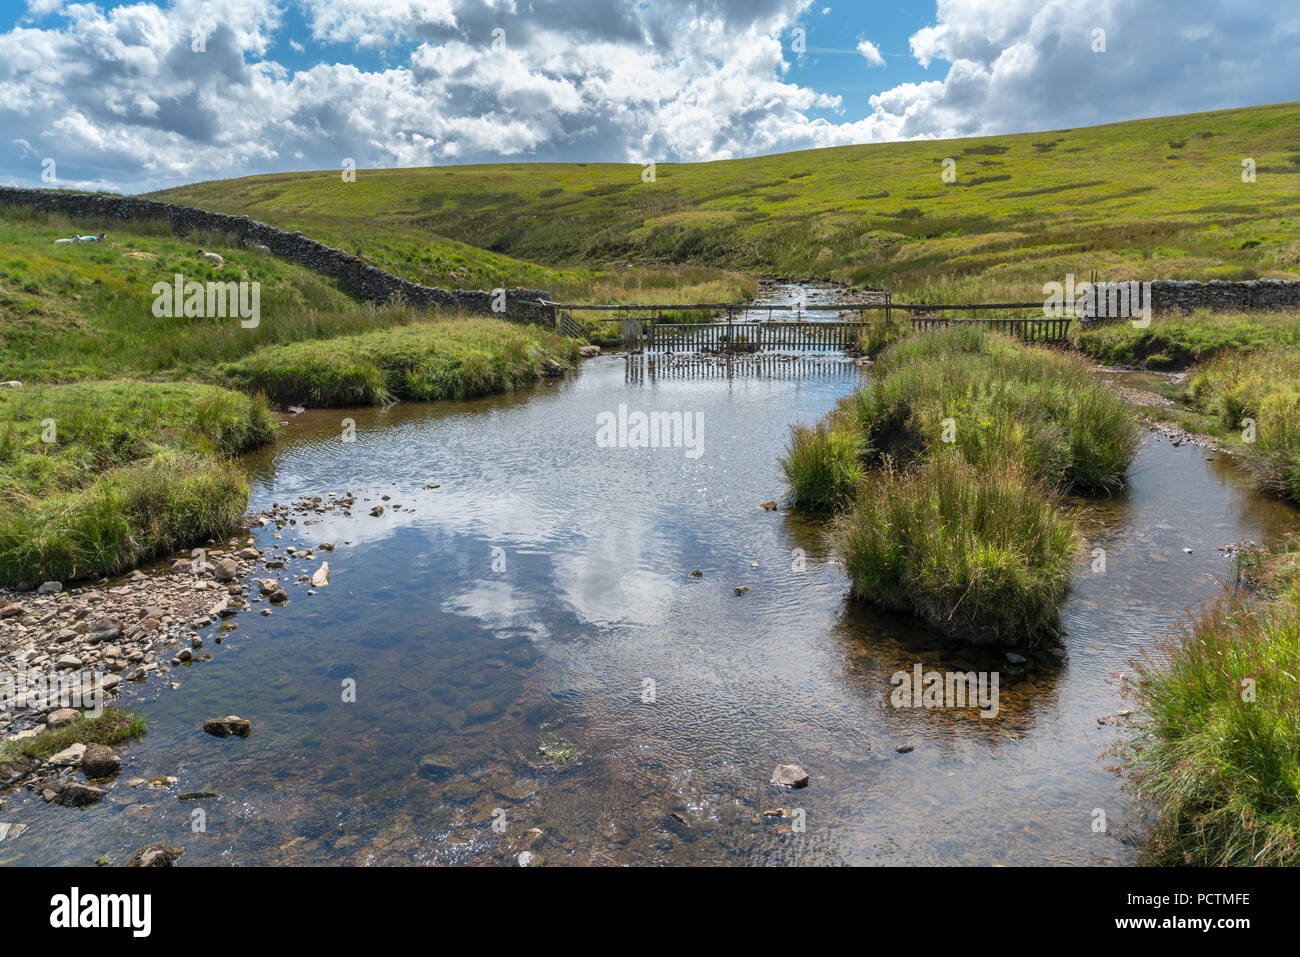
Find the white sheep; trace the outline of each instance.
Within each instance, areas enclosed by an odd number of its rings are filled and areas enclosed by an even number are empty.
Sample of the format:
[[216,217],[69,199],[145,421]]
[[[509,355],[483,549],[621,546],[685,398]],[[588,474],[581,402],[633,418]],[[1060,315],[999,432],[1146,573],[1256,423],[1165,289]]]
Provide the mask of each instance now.
[[106,238],[106,234],[102,233],[98,235],[80,235],[76,237],[76,242],[98,242],[102,241]]
[[72,244],[78,241],[73,238],[61,238],[54,240],[54,244]]
[[201,247],[197,252],[201,258],[219,268],[224,267],[224,258],[216,253],[204,251]]

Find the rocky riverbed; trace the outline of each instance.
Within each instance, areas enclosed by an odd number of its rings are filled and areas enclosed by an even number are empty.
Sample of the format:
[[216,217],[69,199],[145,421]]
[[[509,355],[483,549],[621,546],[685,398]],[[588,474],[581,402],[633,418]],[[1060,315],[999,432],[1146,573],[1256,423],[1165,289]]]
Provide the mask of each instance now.
[[[346,491],[275,505],[247,517],[248,528],[274,526],[273,544],[259,549],[250,533],[194,550],[192,554],[92,585],[70,586],[51,581],[30,592],[0,589],[0,741],[18,741],[73,723],[82,712],[91,717],[120,697],[128,683],[158,682],[176,690],[178,670],[208,661],[229,633],[239,628],[238,616],[256,611],[267,617],[296,597],[308,597],[329,584],[328,556],[337,548],[334,542],[309,540],[306,528],[328,512],[350,516],[358,505],[372,514],[400,506],[377,494],[372,499]],[[111,747],[75,742],[43,760],[15,754],[0,762],[0,792],[27,786],[60,805],[81,806],[99,801],[113,785],[120,762]],[[0,823],[0,840],[17,838],[16,832]]]

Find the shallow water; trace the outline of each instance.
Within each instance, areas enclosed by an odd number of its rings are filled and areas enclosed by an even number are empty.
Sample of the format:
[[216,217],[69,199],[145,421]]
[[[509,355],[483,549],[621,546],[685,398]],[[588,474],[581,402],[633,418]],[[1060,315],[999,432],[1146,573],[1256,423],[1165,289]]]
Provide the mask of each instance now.
[[[1035,654],[1025,668],[951,645],[907,618],[848,602],[845,578],[821,548],[818,522],[758,507],[784,490],[777,460],[791,423],[814,420],[860,381],[853,364],[825,359],[744,361],[704,366],[611,356],[591,360],[567,379],[477,401],[311,412],[293,419],[275,446],[252,460],[255,506],[364,488],[353,514],[256,532],[260,545],[333,543],[331,584],[310,597],[302,586],[269,618],[247,611],[211,661],[175,670],[176,691],[157,680],[128,690],[128,703],[147,714],[149,735],[123,750],[124,767],[108,799],[85,810],[47,806],[27,791],[8,794],[0,818],[30,826],[0,848],[0,863],[86,863],[105,853],[118,864],[138,845],[161,840],[185,847],[184,864],[510,862],[526,847],[543,863],[1107,864],[1132,861],[1131,810],[1104,755],[1123,733],[1096,720],[1123,707],[1116,678],[1189,607],[1217,594],[1232,565],[1215,549],[1242,539],[1264,541],[1295,525],[1289,510],[1250,491],[1249,481],[1223,457],[1147,435],[1125,494],[1083,503],[1089,547],[1105,548],[1105,573],[1092,572],[1087,554],[1063,616],[1067,662]],[[970,709],[895,709],[889,701],[892,673],[922,669],[1000,672],[1000,715],[989,720]],[[598,448],[597,415],[628,409],[700,414],[703,450]],[[251,738],[218,740],[199,730],[203,718],[233,713],[252,719]],[[800,762],[812,776],[808,789],[781,792],[766,783],[777,762]],[[177,775],[171,790],[130,789],[126,779]],[[805,831],[760,812],[778,807],[803,810]],[[219,798],[180,803],[178,792],[217,791]],[[1094,809],[1105,810],[1108,831],[1093,832]],[[356,442],[341,442],[345,419],[355,420]],[[356,703],[341,700],[346,680],[356,681]],[[382,518],[366,512],[388,494]]]

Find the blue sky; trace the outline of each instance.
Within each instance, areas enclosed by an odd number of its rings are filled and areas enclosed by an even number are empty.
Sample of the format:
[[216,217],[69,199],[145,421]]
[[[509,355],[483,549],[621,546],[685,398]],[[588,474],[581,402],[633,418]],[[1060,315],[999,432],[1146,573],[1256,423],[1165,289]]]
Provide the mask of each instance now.
[[[1300,94],[1300,4],[1244,7],[1234,0],[947,0],[940,3],[818,3],[800,0],[165,0],[95,4],[48,0],[0,0],[0,182],[37,184],[52,162],[58,186],[139,191],[192,181],[285,170],[336,168],[347,158],[362,168],[498,161],[697,161],[844,144],[1054,129],[1158,115],[1293,100]],[[804,53],[794,49],[797,30],[804,30]]]

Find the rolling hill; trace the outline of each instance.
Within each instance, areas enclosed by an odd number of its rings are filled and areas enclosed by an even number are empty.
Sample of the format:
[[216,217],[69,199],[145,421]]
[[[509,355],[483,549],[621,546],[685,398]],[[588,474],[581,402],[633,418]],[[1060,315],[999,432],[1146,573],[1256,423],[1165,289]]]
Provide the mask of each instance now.
[[[1044,281],[1098,269],[1104,278],[1234,279],[1300,275],[1300,103],[1288,103],[1029,134],[841,147],[718,162],[658,165],[648,183],[640,166],[619,164],[507,164],[359,171],[355,183],[344,183],[337,171],[270,175],[201,183],[152,194],[157,198],[253,217],[339,245],[387,269],[426,282],[441,281],[458,269],[500,283],[514,281],[585,293],[582,271],[618,263],[676,264],[838,280],[887,288],[924,301],[1039,294]],[[1243,160],[1253,163],[1255,182],[1243,182]]]

